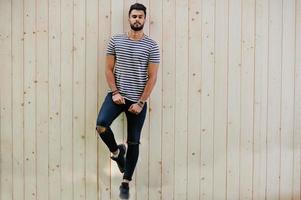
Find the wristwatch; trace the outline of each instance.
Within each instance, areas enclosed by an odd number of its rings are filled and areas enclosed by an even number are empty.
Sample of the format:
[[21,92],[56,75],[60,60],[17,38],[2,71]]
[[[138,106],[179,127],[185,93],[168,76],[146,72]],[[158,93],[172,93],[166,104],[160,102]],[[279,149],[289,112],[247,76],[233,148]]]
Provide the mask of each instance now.
[[142,109],[145,103],[144,101],[140,100],[137,102],[137,103]]

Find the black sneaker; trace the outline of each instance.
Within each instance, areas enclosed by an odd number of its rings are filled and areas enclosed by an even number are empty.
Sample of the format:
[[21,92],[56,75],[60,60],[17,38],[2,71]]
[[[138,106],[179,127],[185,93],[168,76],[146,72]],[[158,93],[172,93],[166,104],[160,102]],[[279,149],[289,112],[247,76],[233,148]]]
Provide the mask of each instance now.
[[122,199],[129,199],[129,183],[123,182],[122,182],[119,188],[120,190],[120,192],[119,197]]
[[116,161],[116,162],[121,173],[124,173],[125,169],[125,156],[126,148],[124,144],[120,144],[119,146],[118,144],[119,154],[117,158],[116,158],[112,156],[111,159],[115,161]]

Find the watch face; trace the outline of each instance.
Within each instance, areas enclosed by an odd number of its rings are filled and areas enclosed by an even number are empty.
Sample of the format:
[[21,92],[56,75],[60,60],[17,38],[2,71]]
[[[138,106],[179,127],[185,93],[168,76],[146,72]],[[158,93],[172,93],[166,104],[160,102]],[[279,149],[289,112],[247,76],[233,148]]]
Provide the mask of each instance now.
[[143,107],[144,106],[144,102],[141,100],[140,100],[137,102],[140,107]]

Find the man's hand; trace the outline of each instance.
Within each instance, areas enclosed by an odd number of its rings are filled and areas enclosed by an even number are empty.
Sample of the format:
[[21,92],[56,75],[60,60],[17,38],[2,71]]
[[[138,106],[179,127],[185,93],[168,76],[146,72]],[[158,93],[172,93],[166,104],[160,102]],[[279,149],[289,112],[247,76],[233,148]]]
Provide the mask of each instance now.
[[120,93],[119,93],[112,95],[112,99],[114,103],[119,104],[125,104],[125,100]]
[[135,104],[132,104],[128,110],[130,112],[137,115],[142,111],[143,107],[139,106],[138,103],[133,103]]

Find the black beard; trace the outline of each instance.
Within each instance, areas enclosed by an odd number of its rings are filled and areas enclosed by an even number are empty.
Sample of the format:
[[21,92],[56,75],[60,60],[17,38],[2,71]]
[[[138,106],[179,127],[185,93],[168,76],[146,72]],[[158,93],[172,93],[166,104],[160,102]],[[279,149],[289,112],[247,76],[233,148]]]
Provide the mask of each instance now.
[[136,27],[135,24],[131,24],[130,26],[133,31],[139,31],[143,29],[144,25],[143,25]]

